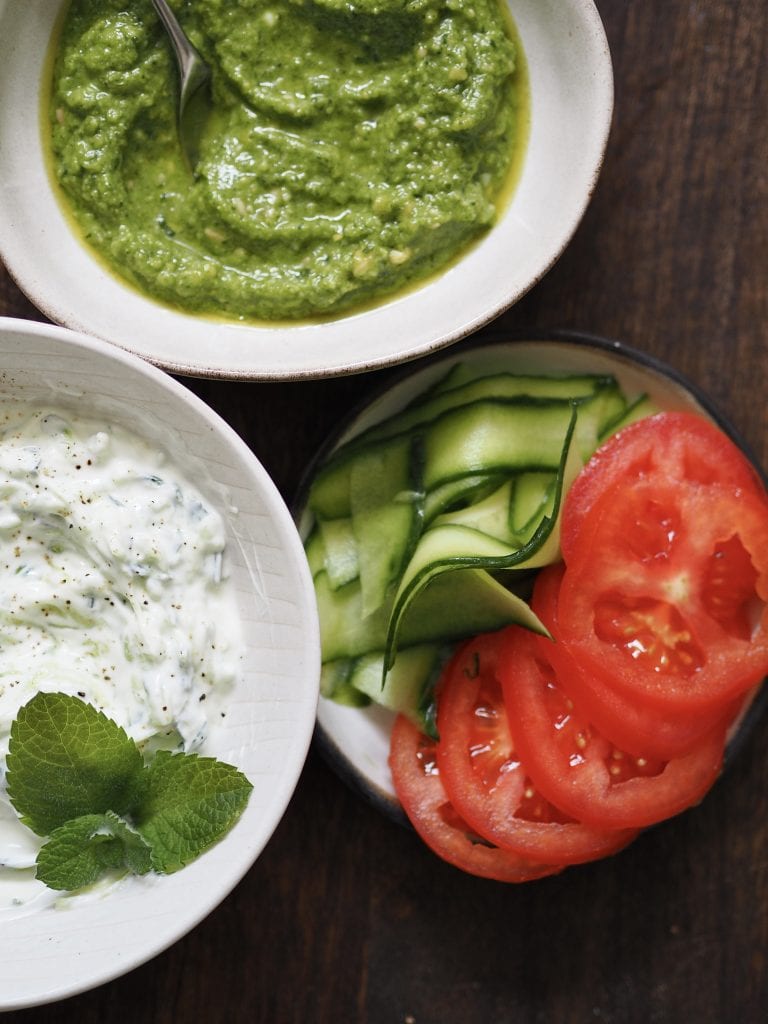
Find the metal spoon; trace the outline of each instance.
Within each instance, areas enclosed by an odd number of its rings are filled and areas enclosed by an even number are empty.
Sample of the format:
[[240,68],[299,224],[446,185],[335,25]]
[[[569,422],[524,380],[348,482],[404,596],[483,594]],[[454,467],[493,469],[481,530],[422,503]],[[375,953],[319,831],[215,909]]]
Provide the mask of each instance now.
[[177,117],[180,142],[190,167],[194,169],[198,160],[200,136],[207,112],[211,77],[210,68],[184,32],[166,0],[152,0],[154,7],[168,34],[177,60],[180,82]]

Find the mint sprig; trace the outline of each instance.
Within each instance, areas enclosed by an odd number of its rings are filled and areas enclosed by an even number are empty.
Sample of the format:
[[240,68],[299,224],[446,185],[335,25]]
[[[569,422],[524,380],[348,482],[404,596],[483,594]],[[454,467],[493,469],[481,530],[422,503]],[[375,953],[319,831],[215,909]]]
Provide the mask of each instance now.
[[121,818],[112,812],[101,814],[86,815],[72,820],[54,830],[48,842],[43,845],[38,855],[36,877],[52,889],[73,890],[92,884],[106,871],[125,868],[137,874],[145,874],[152,868],[150,848],[144,839]]
[[11,728],[7,768],[8,796],[24,824],[41,836],[49,837],[37,856],[37,877],[52,889],[74,890],[93,883],[106,871],[120,869],[142,874],[152,870],[165,874],[181,869],[222,838],[240,818],[253,786],[238,769],[212,758],[159,750],[147,764],[138,746],[117,723],[79,698],[60,693],[39,693],[19,710]]

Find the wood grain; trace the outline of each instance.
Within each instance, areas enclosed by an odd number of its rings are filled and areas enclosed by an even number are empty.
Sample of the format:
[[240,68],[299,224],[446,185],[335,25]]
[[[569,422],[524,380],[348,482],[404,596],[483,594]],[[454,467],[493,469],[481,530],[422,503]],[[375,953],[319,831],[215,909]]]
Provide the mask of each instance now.
[[[344,786],[313,752],[288,811],[260,860],[230,897],[196,930],[152,962],[99,989],[55,1005],[5,1015],[9,1023],[94,1024],[117,1019],[164,1024],[194,1022],[430,1024],[548,1024],[765,1021],[768,1011],[768,722],[762,721],[702,806],[650,832],[616,858],[522,887],[504,887],[463,876],[434,859],[409,832],[388,822]],[[710,393],[768,466],[768,215],[768,54],[768,7],[763,0],[598,0],[615,61],[616,111],[605,166],[592,204],[566,253],[546,278],[492,328],[572,327],[622,339],[666,360]],[[320,436],[335,425],[344,409],[383,384],[391,371],[317,383],[249,384],[194,380],[186,383],[231,422],[258,454],[289,501]],[[7,277],[0,272],[0,314],[39,317]]]

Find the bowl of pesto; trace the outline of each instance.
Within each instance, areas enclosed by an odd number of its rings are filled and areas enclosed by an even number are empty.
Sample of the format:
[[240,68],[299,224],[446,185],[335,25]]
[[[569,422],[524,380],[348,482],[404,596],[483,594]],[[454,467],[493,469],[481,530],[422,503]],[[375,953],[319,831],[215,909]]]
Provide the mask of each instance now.
[[0,1012],[50,1002],[92,988],[143,963],[189,931],[228,894],[257,859],[283,814],[303,766],[314,725],[320,675],[317,612],[301,542],[277,489],[246,444],[199,399],[161,370],[113,346],[57,326],[0,318],[0,550],[2,598],[0,672]]
[[181,155],[176,118],[176,69],[171,49],[150,1],[90,0],[24,5],[0,0],[0,31],[14,43],[0,73],[4,103],[0,129],[15,144],[0,151],[0,253],[21,287],[51,319],[125,347],[174,372],[253,379],[294,379],[357,372],[411,359],[461,338],[508,308],[547,271],[565,247],[583,214],[601,165],[612,113],[612,69],[605,34],[592,0],[369,0],[227,5],[220,0],[177,1],[173,6],[187,33],[213,69],[212,89],[202,119],[198,159],[191,168]]

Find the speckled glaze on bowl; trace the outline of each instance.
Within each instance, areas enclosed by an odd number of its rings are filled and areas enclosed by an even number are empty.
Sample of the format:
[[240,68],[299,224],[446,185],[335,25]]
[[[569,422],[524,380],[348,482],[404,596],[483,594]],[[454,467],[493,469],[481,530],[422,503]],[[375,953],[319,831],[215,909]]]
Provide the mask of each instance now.
[[[507,339],[479,347],[460,345],[442,358],[431,360],[421,369],[404,376],[356,412],[323,447],[308,472],[295,506],[295,514],[305,535],[309,523],[302,509],[313,470],[337,445],[398,410],[445,373],[448,367],[457,361],[479,361],[497,371],[563,373],[597,372],[614,374],[629,395],[647,392],[662,408],[694,411],[709,417],[747,454],[765,482],[766,477],[747,445],[704,393],[670,366],[620,342],[574,331],[527,331],[524,336],[509,335]],[[315,742],[328,763],[361,796],[386,815],[403,824],[408,824],[393,789],[387,759],[394,714],[376,705],[354,709],[320,697]],[[768,702],[768,689],[764,685],[749,702],[731,729],[727,755],[730,761],[748,734],[751,724],[763,713]]]
[[46,50],[62,0],[0,0],[0,37],[3,41],[3,60],[0,66],[0,221],[0,256],[23,291],[53,321],[107,340],[173,372],[192,375],[261,380],[316,378],[359,372],[409,360],[448,345],[478,329],[508,308],[545,274],[565,248],[587,207],[601,166],[612,117],[613,79],[610,55],[601,20],[592,0],[507,0],[521,38],[529,69],[531,96],[531,133],[519,183],[499,223],[457,263],[420,287],[368,310],[317,323],[269,326],[215,321],[180,313],[147,299],[109,274],[76,238],[63,214],[47,176],[39,127],[40,93]]
[[298,533],[276,487],[251,451],[232,429],[190,391],[150,364],[103,342],[51,325],[0,318],[0,397],[68,406],[125,426],[166,451],[220,513],[227,528],[226,559],[243,625],[245,651],[241,676],[228,703],[226,718],[217,726],[203,752],[239,766],[254,786],[247,808],[236,826],[222,841],[182,871],[166,876],[130,877],[97,897],[59,910],[49,907],[0,922],[0,1012],[61,999],[102,983],[143,963],[189,931],[231,891],[265,846],[289,802],[305,760],[314,725],[319,683],[319,641],[313,588]]

